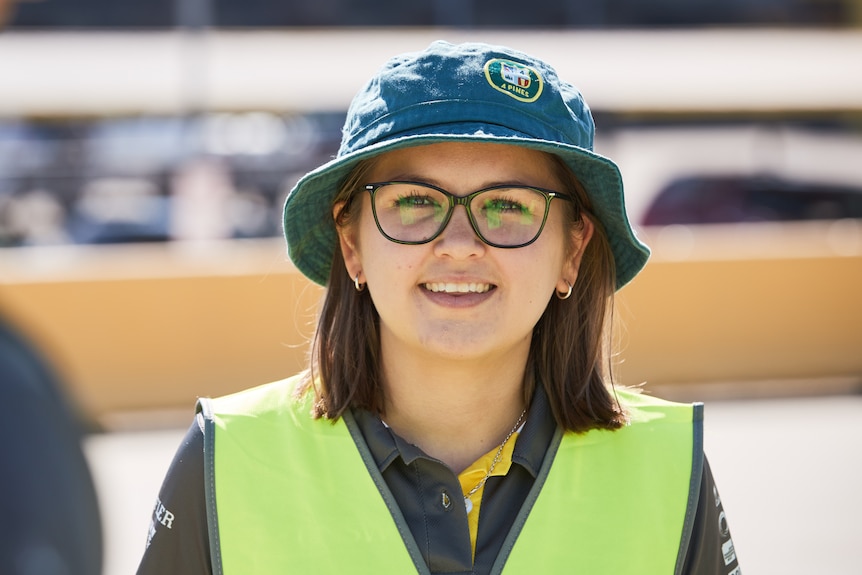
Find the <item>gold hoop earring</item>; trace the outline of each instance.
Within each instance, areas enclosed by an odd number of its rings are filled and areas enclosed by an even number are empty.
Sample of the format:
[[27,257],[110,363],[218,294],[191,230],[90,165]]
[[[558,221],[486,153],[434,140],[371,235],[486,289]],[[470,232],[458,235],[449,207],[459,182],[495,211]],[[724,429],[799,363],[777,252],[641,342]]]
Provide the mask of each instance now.
[[357,292],[361,292],[364,291],[366,283],[360,283],[358,278],[360,274],[358,272],[357,274],[353,279],[355,288]]
[[555,291],[556,297],[561,300],[565,300],[569,298],[572,294],[573,290],[573,284],[570,284],[568,281],[564,280],[568,287],[568,290],[565,292]]

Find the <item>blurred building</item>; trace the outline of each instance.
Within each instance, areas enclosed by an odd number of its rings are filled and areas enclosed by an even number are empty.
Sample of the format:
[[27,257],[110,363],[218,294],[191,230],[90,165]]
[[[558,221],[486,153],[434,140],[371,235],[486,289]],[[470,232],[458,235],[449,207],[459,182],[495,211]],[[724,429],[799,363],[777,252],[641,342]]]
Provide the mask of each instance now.
[[[219,200],[222,206],[209,211],[232,215],[232,221],[199,225],[214,237],[263,237],[279,233],[279,208],[285,193],[297,176],[336,153],[343,110],[221,109],[210,107],[203,79],[208,63],[203,43],[179,45],[176,58],[183,61],[185,110],[160,116],[130,107],[123,113],[96,112],[63,114],[61,97],[57,112],[0,116],[0,246],[158,241],[189,235],[177,229],[178,216],[174,199],[184,197],[181,174],[202,158],[222,171]],[[731,27],[851,28],[860,24],[862,0],[536,0],[528,4],[511,0],[431,0],[422,2],[341,0],[271,2],[267,0],[156,0],[140,3],[105,0],[6,0],[10,31],[19,33],[102,32],[133,29],[154,32],[182,29],[220,31],[337,28],[445,27],[449,29],[560,30],[678,29]],[[694,113],[657,115],[634,110],[609,110],[593,106],[604,131],[655,124],[778,123],[855,132],[860,124],[857,113],[817,114],[766,115]],[[732,188],[737,196],[763,195],[764,181],[751,182],[732,174],[704,181],[696,173],[671,183],[673,199],[708,187],[713,190]],[[690,219],[697,208],[667,209],[668,193],[661,192],[665,205],[654,210],[648,223],[668,224],[674,212]],[[774,219],[801,219],[800,214],[823,214],[804,207],[769,211]],[[856,200],[837,199],[835,217],[857,217]],[[797,184],[783,181],[768,184],[772,196],[784,197]],[[852,186],[829,193],[857,196]],[[795,203],[806,202],[804,194],[793,194]],[[130,58],[127,71],[133,74],[136,63]],[[742,222],[751,214],[738,214]]]
[[143,3],[116,2],[111,0],[42,0],[27,2],[20,6],[12,23],[13,28],[163,28],[173,26],[190,14],[206,15],[210,24],[217,27],[372,26],[550,27],[554,28],[653,27],[681,27],[727,25],[764,26],[859,26],[859,0],[655,0],[648,2],[637,0],[534,0],[527,4],[513,0],[427,0],[423,2],[404,2],[400,0],[333,0],[272,2],[265,0],[155,0]]

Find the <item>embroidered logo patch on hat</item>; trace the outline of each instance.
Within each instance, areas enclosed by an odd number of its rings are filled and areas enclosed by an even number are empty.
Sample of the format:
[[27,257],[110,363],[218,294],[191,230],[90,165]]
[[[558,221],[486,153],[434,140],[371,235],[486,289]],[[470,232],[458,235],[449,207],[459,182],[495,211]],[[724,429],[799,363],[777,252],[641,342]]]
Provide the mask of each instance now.
[[543,89],[543,80],[536,70],[528,66],[506,59],[495,58],[487,61],[484,67],[485,76],[489,84],[496,89],[522,102],[533,102],[540,96]]

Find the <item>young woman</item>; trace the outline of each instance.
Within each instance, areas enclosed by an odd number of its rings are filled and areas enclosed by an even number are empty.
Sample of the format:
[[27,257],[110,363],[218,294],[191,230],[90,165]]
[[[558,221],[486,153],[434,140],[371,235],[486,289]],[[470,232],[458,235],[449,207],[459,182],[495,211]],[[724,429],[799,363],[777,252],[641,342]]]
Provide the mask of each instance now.
[[285,205],[285,230],[290,258],[309,279],[327,286],[308,371],[289,379],[200,403],[198,416],[170,469],[159,496],[139,573],[501,573],[727,574],[739,572],[726,520],[702,451],[701,405],[673,404],[613,386],[607,332],[613,297],[645,265],[649,251],[633,234],[624,210],[621,175],[613,162],[592,152],[594,124],[582,96],[539,59],[501,47],[437,42],[424,51],[395,57],[359,92],[349,110],[339,155],[299,181]]

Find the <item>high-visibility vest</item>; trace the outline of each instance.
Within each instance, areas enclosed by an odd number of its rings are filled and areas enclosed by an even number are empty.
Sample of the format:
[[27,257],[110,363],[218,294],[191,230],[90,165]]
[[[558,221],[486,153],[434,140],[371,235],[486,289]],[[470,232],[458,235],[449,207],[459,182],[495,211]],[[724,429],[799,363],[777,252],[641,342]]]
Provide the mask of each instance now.
[[[294,378],[216,399],[199,401],[205,420],[205,459],[208,517],[214,573],[226,575],[276,573],[369,573],[380,574],[430,573],[399,509],[349,412],[338,422],[310,417],[310,402],[293,400]],[[556,432],[534,485],[521,509],[494,565],[493,573],[565,573],[655,575],[680,573],[697,503],[702,467],[702,406],[672,403],[618,389],[618,397],[630,416],[630,425],[615,431],[595,430],[580,434]]]

